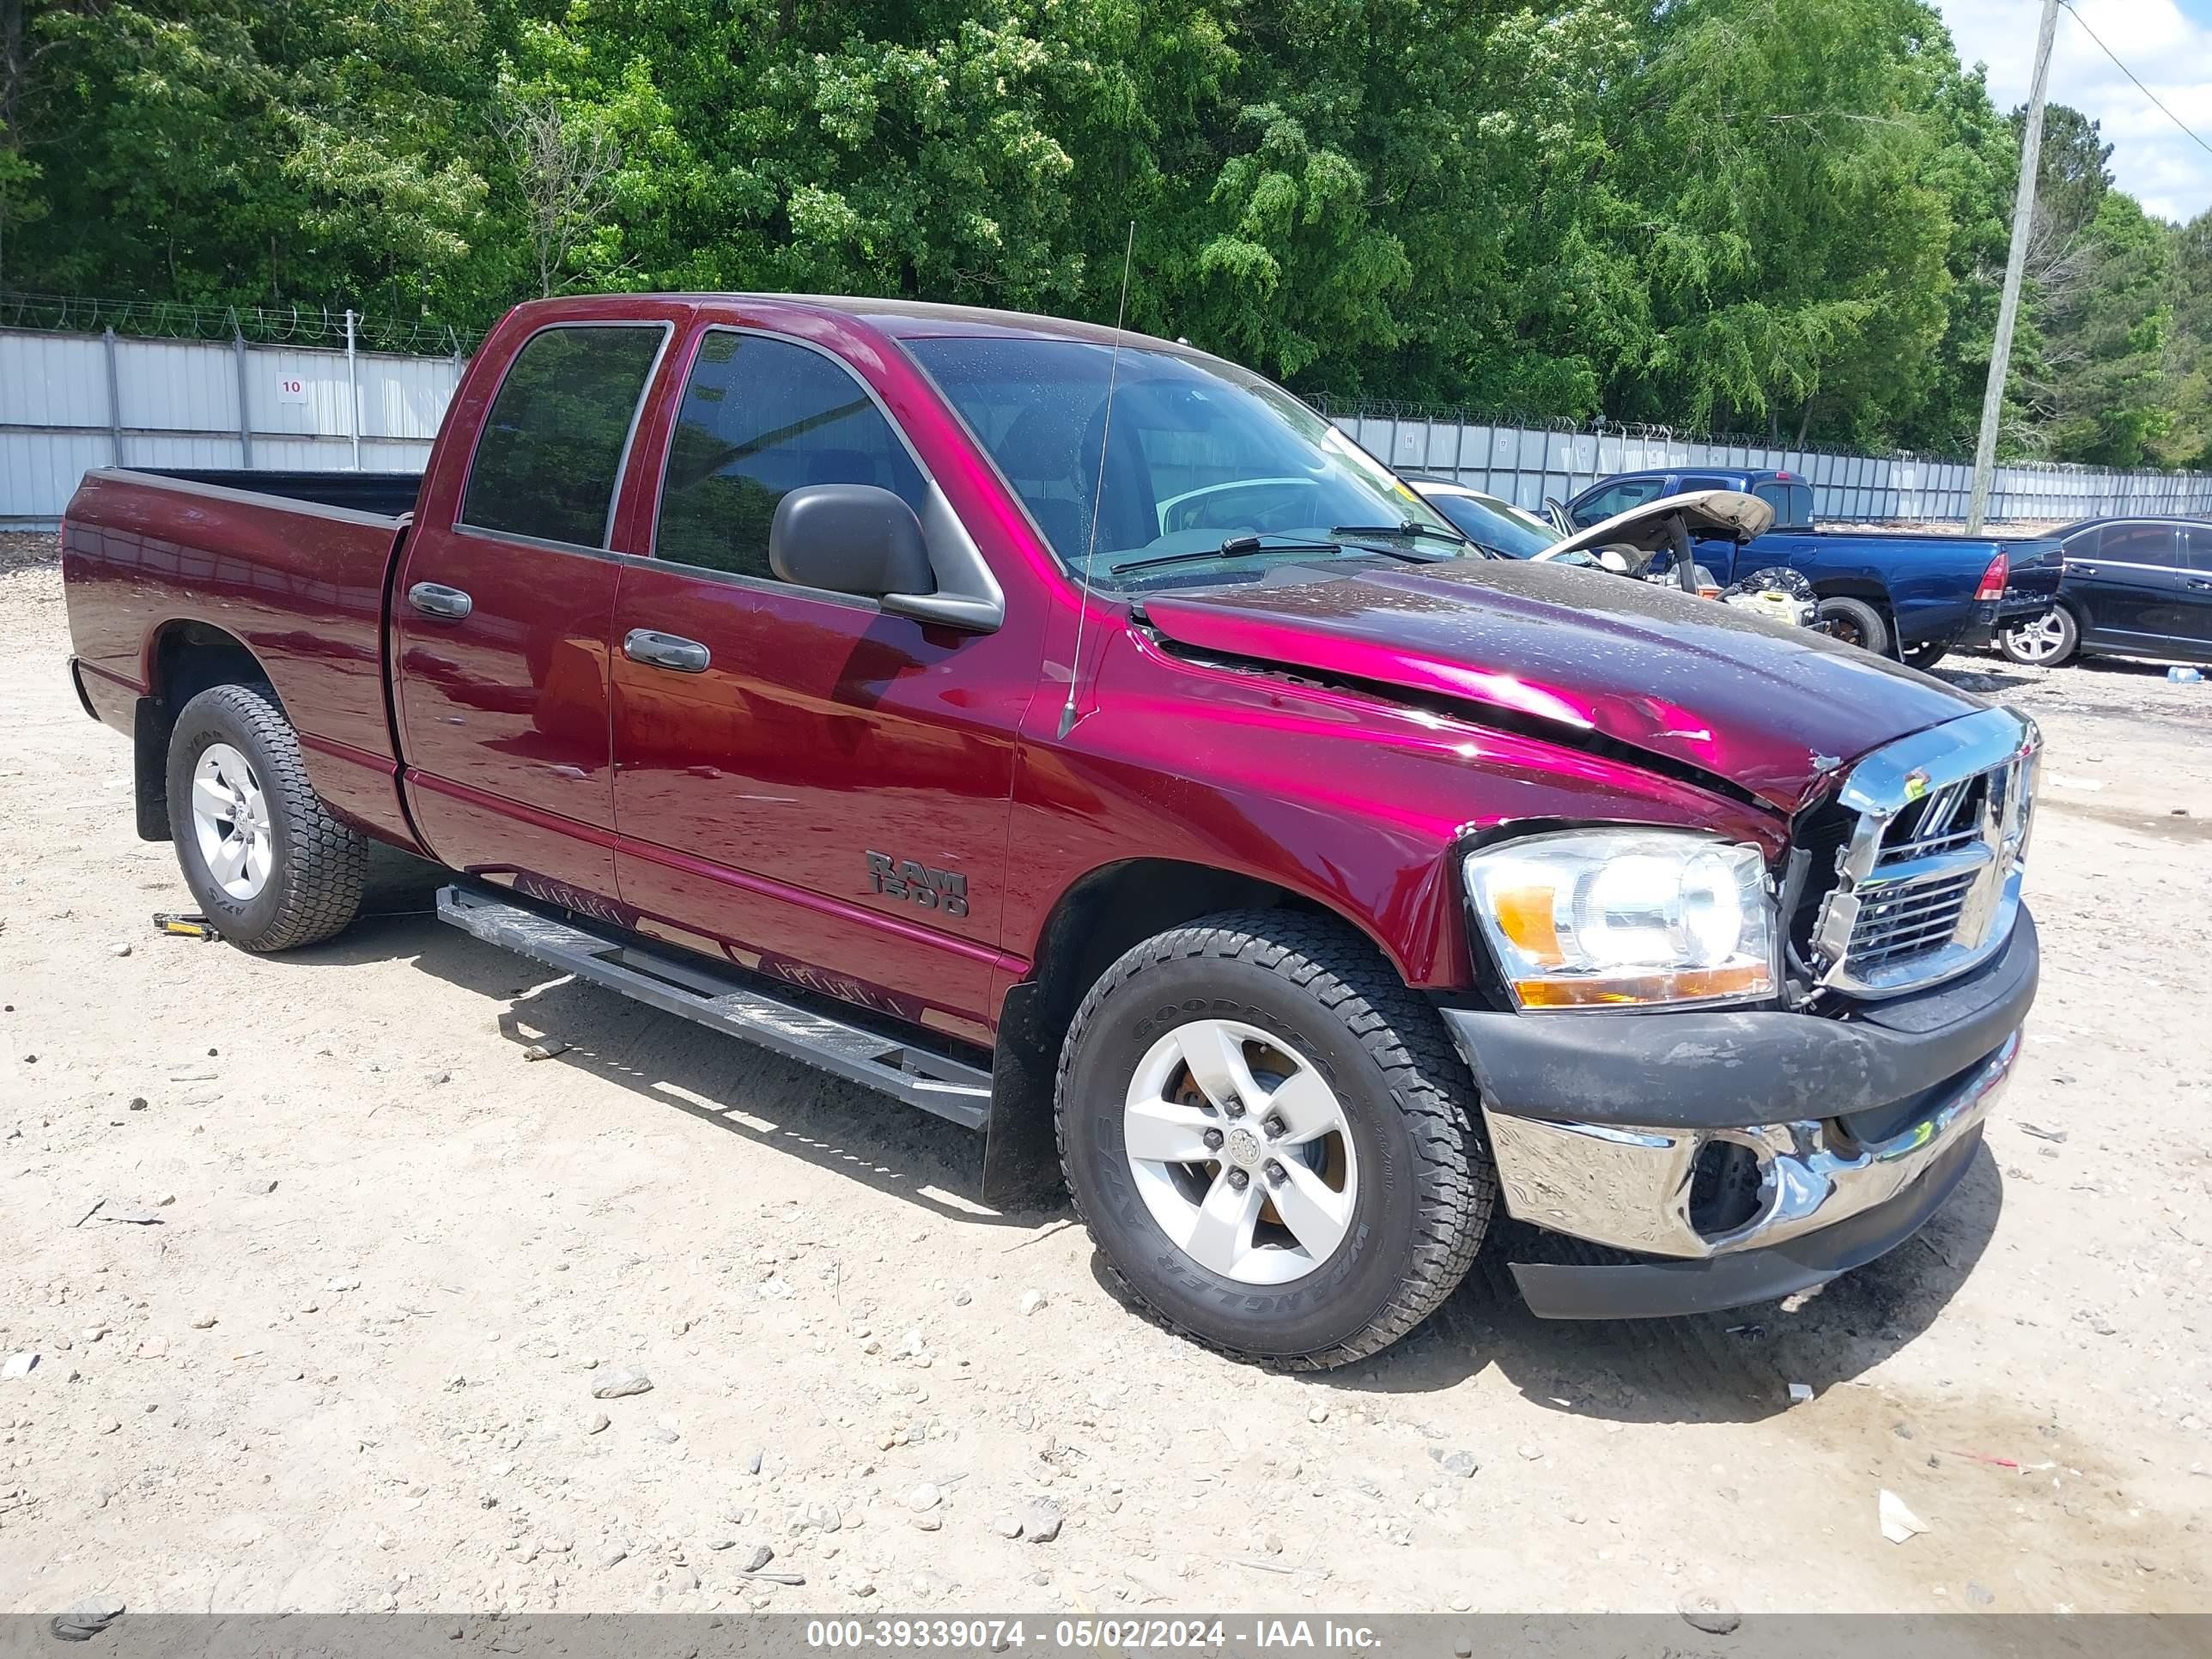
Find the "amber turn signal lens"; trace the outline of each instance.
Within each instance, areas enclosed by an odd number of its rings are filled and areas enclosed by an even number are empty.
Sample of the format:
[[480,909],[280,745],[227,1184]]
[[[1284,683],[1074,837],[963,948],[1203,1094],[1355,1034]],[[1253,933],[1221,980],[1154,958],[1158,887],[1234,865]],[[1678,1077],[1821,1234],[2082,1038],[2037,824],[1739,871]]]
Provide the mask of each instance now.
[[1765,963],[1747,963],[1730,968],[1677,970],[1632,978],[1577,981],[1552,979],[1516,981],[1514,988],[1523,1008],[1599,1008],[1753,997],[1771,990],[1771,975]]

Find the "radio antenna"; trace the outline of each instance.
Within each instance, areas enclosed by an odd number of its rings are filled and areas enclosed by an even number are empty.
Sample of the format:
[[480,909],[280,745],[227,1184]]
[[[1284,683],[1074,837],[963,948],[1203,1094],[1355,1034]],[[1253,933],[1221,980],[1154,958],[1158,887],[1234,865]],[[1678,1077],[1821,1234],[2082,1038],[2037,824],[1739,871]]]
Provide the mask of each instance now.
[[1129,222],[1121,284],[1109,363],[1109,389],[1103,410],[1099,459],[1079,592],[1078,623],[1066,696],[1060,718],[1058,735],[1064,739],[1077,720],[1077,690],[1083,662],[1082,649],[1104,486],[1113,404],[1118,375],[1118,363],[1132,265],[1136,221]]

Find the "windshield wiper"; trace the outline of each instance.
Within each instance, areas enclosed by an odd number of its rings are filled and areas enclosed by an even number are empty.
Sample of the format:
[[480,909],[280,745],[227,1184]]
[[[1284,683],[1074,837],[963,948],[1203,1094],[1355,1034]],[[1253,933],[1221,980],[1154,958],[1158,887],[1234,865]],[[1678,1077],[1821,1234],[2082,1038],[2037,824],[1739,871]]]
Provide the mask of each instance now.
[[1340,552],[1343,547],[1338,542],[1276,538],[1271,534],[1246,534],[1230,537],[1212,549],[1200,549],[1136,560],[1111,568],[1115,574],[1185,562],[1242,556],[1261,552]]
[[1348,525],[1331,526],[1331,535],[1346,537],[1374,536],[1413,538],[1428,538],[1462,546],[1473,545],[1470,538],[1455,530],[1425,525],[1409,520],[1393,525]]

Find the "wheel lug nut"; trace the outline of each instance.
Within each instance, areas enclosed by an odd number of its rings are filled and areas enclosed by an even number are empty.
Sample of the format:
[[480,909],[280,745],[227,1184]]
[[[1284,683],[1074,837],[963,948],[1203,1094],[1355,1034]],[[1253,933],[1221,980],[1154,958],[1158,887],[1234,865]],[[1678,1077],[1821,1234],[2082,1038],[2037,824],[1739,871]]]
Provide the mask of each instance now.
[[1245,1109],[1241,1102],[1232,1101],[1226,1105],[1225,1115],[1231,1120],[1240,1118],[1245,1115]]
[[1287,1133],[1287,1126],[1285,1121],[1279,1115],[1269,1116],[1263,1127],[1271,1137],[1279,1138]]
[[1248,1188],[1249,1182],[1249,1175],[1241,1168],[1232,1168],[1228,1173],[1228,1181],[1233,1190],[1243,1192]]
[[1270,1185],[1280,1185],[1286,1178],[1286,1173],[1280,1163],[1275,1160],[1269,1159],[1265,1167],[1265,1172]]
[[1218,1150],[1224,1143],[1224,1136],[1219,1130],[1208,1128],[1204,1133],[1202,1139],[1208,1150]]

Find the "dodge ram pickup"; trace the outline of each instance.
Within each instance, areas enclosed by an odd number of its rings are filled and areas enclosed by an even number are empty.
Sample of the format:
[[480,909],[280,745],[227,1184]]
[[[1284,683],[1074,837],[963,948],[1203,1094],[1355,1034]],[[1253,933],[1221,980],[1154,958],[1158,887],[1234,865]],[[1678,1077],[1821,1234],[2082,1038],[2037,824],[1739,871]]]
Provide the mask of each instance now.
[[2015,1055],[2039,971],[2036,932],[2021,898],[2040,739],[2032,723],[1882,658],[1718,605],[1601,573],[1485,556],[1324,419],[1264,380],[1190,347],[1077,323],[897,301],[703,295],[553,299],[510,313],[470,363],[421,477],[88,473],[66,513],[63,562],[80,701],[134,744],[138,833],[172,841],[196,902],[235,947],[273,952],[329,939],[356,914],[372,840],[446,866],[439,915],[470,933],[981,1131],[984,1194],[1056,1176],[1133,1303],[1220,1351],[1289,1369],[1350,1363],[1412,1330],[1465,1275],[1497,1209],[1585,1244],[1514,1268],[1533,1310],[1555,1318],[1679,1314],[1789,1296],[1874,1259],[1920,1228],[1965,1176]]
[[1993,538],[1887,531],[1838,531],[1815,527],[1810,483],[1787,471],[1709,468],[1642,471],[1604,478],[1560,507],[1550,502],[1563,533],[1574,534],[1645,501],[1686,492],[1722,489],[1747,492],[1775,507],[1774,528],[1740,549],[1723,544],[1700,545],[1696,555],[1723,586],[1765,565],[1791,568],[1811,582],[1819,602],[1819,625],[1836,638],[1926,670],[1953,649],[1984,647],[2004,631],[2048,615],[2057,597],[2063,556],[2055,538]]

